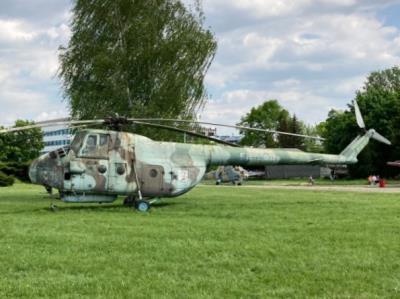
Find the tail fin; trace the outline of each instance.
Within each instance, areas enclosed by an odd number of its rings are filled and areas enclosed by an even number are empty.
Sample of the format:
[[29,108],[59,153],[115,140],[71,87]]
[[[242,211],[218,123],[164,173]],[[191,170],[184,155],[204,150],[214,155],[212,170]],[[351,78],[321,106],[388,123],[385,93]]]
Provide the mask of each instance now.
[[391,145],[391,142],[383,136],[374,130],[375,129],[366,130],[364,121],[362,116],[358,105],[356,101],[354,101],[355,112],[357,123],[360,128],[365,130],[365,134],[361,136],[360,135],[347,146],[340,154],[346,157],[349,162],[356,163],[358,154],[365,148],[371,138],[388,145]]

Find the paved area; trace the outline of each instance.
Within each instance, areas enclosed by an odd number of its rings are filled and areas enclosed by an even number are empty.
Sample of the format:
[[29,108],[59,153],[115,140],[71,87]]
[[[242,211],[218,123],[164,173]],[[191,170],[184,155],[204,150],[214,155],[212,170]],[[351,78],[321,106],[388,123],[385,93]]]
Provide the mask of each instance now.
[[235,186],[226,184],[228,185],[218,185],[220,186],[212,185],[198,185],[202,187],[227,188],[246,188],[269,189],[275,189],[296,190],[319,191],[327,191],[350,192],[355,192],[378,193],[400,193],[400,186],[390,186],[383,188],[359,185],[338,185],[334,186],[330,185],[272,185],[249,185]]

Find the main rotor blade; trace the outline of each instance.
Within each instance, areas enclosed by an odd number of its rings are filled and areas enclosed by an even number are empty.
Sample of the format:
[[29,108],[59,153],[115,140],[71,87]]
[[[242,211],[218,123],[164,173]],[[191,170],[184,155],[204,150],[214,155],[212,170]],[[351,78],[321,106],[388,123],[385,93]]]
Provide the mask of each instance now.
[[273,130],[268,129],[252,128],[241,126],[239,126],[223,124],[207,122],[197,121],[186,120],[170,119],[152,118],[140,119],[136,119],[132,118],[127,120],[134,121],[143,121],[147,122],[152,121],[164,122],[162,121],[168,122],[187,123],[203,125],[208,125],[222,127],[232,128],[241,130],[254,131],[270,133],[275,134],[285,135],[299,137],[312,139],[319,140],[325,140],[325,138],[315,136],[311,136],[302,134],[291,133]]
[[58,122],[63,122],[72,121],[73,119],[69,117],[64,117],[66,118],[62,118],[47,120],[36,122],[34,123],[38,125],[40,124],[44,124]]
[[361,113],[357,102],[356,100],[353,101],[354,105],[354,106],[356,118],[357,123],[360,128],[365,129],[366,127]]
[[225,141],[215,138],[208,136],[195,132],[178,128],[170,126],[158,124],[148,123],[149,122],[138,121],[130,119],[131,123],[147,126],[169,130],[188,134],[189,135],[205,139],[207,139],[214,142],[230,146],[236,147],[240,147],[239,145]]
[[17,132],[36,128],[40,128],[58,126],[69,126],[74,125],[91,124],[95,124],[104,123],[104,120],[75,120],[63,121],[59,121],[55,120],[57,121],[48,121],[30,125],[19,127],[14,127],[3,129],[0,130],[0,134],[4,133]]

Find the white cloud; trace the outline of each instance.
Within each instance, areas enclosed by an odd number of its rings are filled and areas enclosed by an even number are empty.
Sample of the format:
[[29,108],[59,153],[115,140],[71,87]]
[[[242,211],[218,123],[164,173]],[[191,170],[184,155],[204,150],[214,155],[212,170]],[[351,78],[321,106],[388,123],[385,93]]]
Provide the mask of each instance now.
[[[206,107],[202,117],[213,121],[222,120],[232,123],[237,122],[251,107],[271,98],[276,98],[290,111],[309,123],[313,123],[323,120],[331,107],[342,108],[353,98],[356,90],[361,88],[369,72],[394,66],[400,62],[400,31],[398,27],[386,24],[376,16],[377,12],[390,3],[399,1],[366,1],[362,3],[350,0],[325,0],[289,2],[289,6],[284,9],[273,8],[271,13],[267,11],[269,6],[279,5],[279,1],[272,3],[268,1],[235,1],[227,3],[217,0],[212,3],[206,2],[206,9],[212,16],[211,25],[215,24],[220,30],[216,32],[219,48],[215,63],[219,67],[212,67],[206,79],[215,98]],[[273,17],[260,18],[261,14],[273,13]]]
[[58,67],[57,49],[60,44],[65,44],[69,37],[70,31],[64,20],[57,24],[50,24],[47,26],[40,25],[24,20],[6,18],[8,19],[0,19],[0,81],[1,85],[0,96],[0,103],[2,107],[0,111],[0,124],[11,124],[17,119],[33,119],[40,115],[44,115],[53,111],[66,111],[65,103],[62,103],[57,81],[55,77]]
[[5,42],[25,41],[29,41],[36,37],[36,33],[29,30],[24,25],[21,21],[15,20],[0,20],[0,41],[2,42],[7,41]]
[[263,18],[267,17],[280,16],[290,14],[300,9],[309,1],[305,0],[244,0],[232,0],[231,2],[235,9],[242,11],[246,11],[254,16],[258,18]]
[[66,109],[51,111],[49,111],[40,113],[39,115],[34,118],[34,121],[38,121],[36,122],[43,121],[57,119],[62,118],[69,117],[69,111]]
[[[284,91],[274,90],[266,91],[260,90],[256,91],[243,89],[226,92],[217,100],[210,101],[202,115],[201,120],[210,122],[219,123],[234,124],[240,121],[240,118],[250,111],[251,108],[260,105],[267,100],[274,99],[278,100],[283,107],[309,123],[314,124],[323,121],[329,111],[326,109],[328,102],[325,98],[311,92],[296,88]],[[218,130],[219,134],[229,134],[233,130],[220,128]],[[305,102],[312,103],[312,105],[305,105]]]

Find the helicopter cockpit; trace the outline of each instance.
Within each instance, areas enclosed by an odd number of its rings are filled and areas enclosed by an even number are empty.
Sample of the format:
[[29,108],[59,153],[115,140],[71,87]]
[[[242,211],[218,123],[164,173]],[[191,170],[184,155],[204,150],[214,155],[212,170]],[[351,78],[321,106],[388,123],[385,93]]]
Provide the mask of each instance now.
[[111,141],[110,134],[101,132],[94,132],[82,131],[77,133],[73,141],[72,142],[71,147],[74,152],[76,157],[89,158],[108,158],[108,152],[111,146]]
[[94,157],[105,158],[108,156],[108,152],[110,143],[110,138],[109,134],[95,133],[97,134],[89,133],[91,134],[87,134],[85,138],[81,148],[78,154],[78,156],[83,157]]

